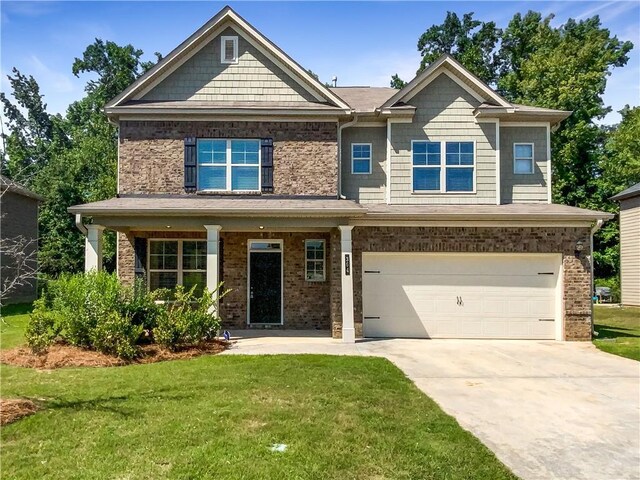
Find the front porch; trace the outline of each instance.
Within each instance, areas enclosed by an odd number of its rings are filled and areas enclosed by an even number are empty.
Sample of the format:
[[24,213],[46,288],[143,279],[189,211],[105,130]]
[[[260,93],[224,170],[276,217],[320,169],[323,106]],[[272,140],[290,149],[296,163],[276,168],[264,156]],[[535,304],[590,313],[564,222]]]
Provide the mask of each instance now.
[[[105,228],[117,231],[117,272],[123,283],[132,284],[139,278],[150,289],[174,287],[178,285],[213,290],[221,283],[228,292],[220,301],[219,310],[224,328],[236,333],[242,330],[273,332],[281,330],[332,332],[333,336],[351,343],[355,341],[351,231],[353,227],[348,225],[348,216],[360,210],[353,202],[327,199],[315,201],[306,199],[303,211],[287,212],[285,208],[273,211],[273,201],[261,204],[270,208],[269,212],[261,212],[259,208],[246,213],[204,216],[193,210],[182,216],[171,215],[165,208],[162,215],[139,211],[122,216],[113,211],[91,215],[92,223],[86,225],[86,271],[102,269],[102,238]],[[335,211],[336,206],[350,212]]]

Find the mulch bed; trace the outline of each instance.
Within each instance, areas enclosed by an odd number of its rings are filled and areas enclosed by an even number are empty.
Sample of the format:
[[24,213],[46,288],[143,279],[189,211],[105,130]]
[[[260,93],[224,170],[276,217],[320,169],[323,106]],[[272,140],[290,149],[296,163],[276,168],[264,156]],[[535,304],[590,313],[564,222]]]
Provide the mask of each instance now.
[[39,369],[54,369],[66,367],[108,367],[132,364],[144,364],[170,360],[191,358],[203,355],[220,353],[228,348],[230,344],[225,341],[215,340],[196,346],[190,347],[174,352],[165,349],[157,345],[141,345],[141,355],[135,359],[128,361],[124,360],[98,352],[67,345],[57,344],[50,347],[46,353],[35,354],[27,347],[17,347],[12,349],[0,351],[0,362],[11,365]]
[[26,399],[0,399],[0,425],[3,426],[16,421],[21,418],[33,414],[38,410],[38,406],[30,400]]

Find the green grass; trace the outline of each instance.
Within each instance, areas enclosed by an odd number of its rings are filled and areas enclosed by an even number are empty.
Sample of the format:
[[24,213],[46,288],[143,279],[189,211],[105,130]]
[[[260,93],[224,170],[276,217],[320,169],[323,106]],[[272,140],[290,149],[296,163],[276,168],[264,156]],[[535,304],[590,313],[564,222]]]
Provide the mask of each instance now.
[[32,304],[19,304],[17,305],[9,305],[2,308],[0,323],[0,348],[11,348],[20,345],[24,343],[24,331],[28,322],[29,314],[32,310]]
[[[1,365],[2,396],[31,398],[43,405],[43,410],[0,429],[2,478],[23,479],[179,479],[202,478],[231,479],[490,479],[515,478],[492,453],[420,391],[390,362],[377,358],[299,355],[295,356],[209,356],[188,360],[110,368],[81,368],[41,371]],[[19,344],[18,319],[8,315],[9,328],[1,331]],[[276,453],[269,451],[274,442],[289,445],[286,452]]]
[[594,316],[595,329],[598,335],[593,342],[598,348],[606,352],[640,361],[640,308],[634,307],[613,307],[595,306]]

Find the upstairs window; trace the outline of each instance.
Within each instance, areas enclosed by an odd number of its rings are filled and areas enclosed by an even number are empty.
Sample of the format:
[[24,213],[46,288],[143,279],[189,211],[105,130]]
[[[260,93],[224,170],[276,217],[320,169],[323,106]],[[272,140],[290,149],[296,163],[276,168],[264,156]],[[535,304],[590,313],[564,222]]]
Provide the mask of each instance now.
[[226,64],[234,64],[238,62],[238,36],[221,36],[221,63]]
[[351,148],[352,152],[352,174],[371,174],[371,160],[372,148],[371,144],[353,143]]
[[[412,141],[412,159],[413,191],[417,193],[442,193],[473,192],[474,186],[475,155],[473,142],[446,142]],[[443,151],[445,160],[443,166]]]
[[198,139],[197,143],[198,183],[198,191],[231,191],[236,192],[245,191],[252,192],[260,190],[260,140]]
[[531,143],[514,143],[514,174],[534,174],[534,145]]

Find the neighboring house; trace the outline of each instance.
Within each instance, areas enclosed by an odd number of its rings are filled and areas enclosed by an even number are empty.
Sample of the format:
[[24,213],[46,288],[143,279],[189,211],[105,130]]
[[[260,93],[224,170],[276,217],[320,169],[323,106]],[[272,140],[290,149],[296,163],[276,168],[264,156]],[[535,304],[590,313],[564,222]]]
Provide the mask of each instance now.
[[108,117],[119,125],[118,197],[69,208],[80,223],[89,217],[86,268],[99,268],[102,229],[118,231],[118,274],[127,283],[143,277],[151,289],[179,285],[214,288],[220,280],[232,291],[221,301],[220,312],[226,328],[268,327],[332,329],[333,335],[352,342],[356,337],[519,338],[585,340],[591,337],[590,235],[592,226],[611,215],[551,203],[550,133],[570,112],[511,104],[450,57],[444,55],[402,89],[352,87],[327,88],[227,6],[104,108]]
[[610,198],[620,203],[620,258],[621,280],[621,301],[622,305],[640,306],[640,182]]
[[44,198],[30,191],[23,186],[10,180],[0,174],[0,288],[3,293],[2,304],[31,302],[37,298],[37,286],[35,275],[37,268],[38,222],[38,207]]

